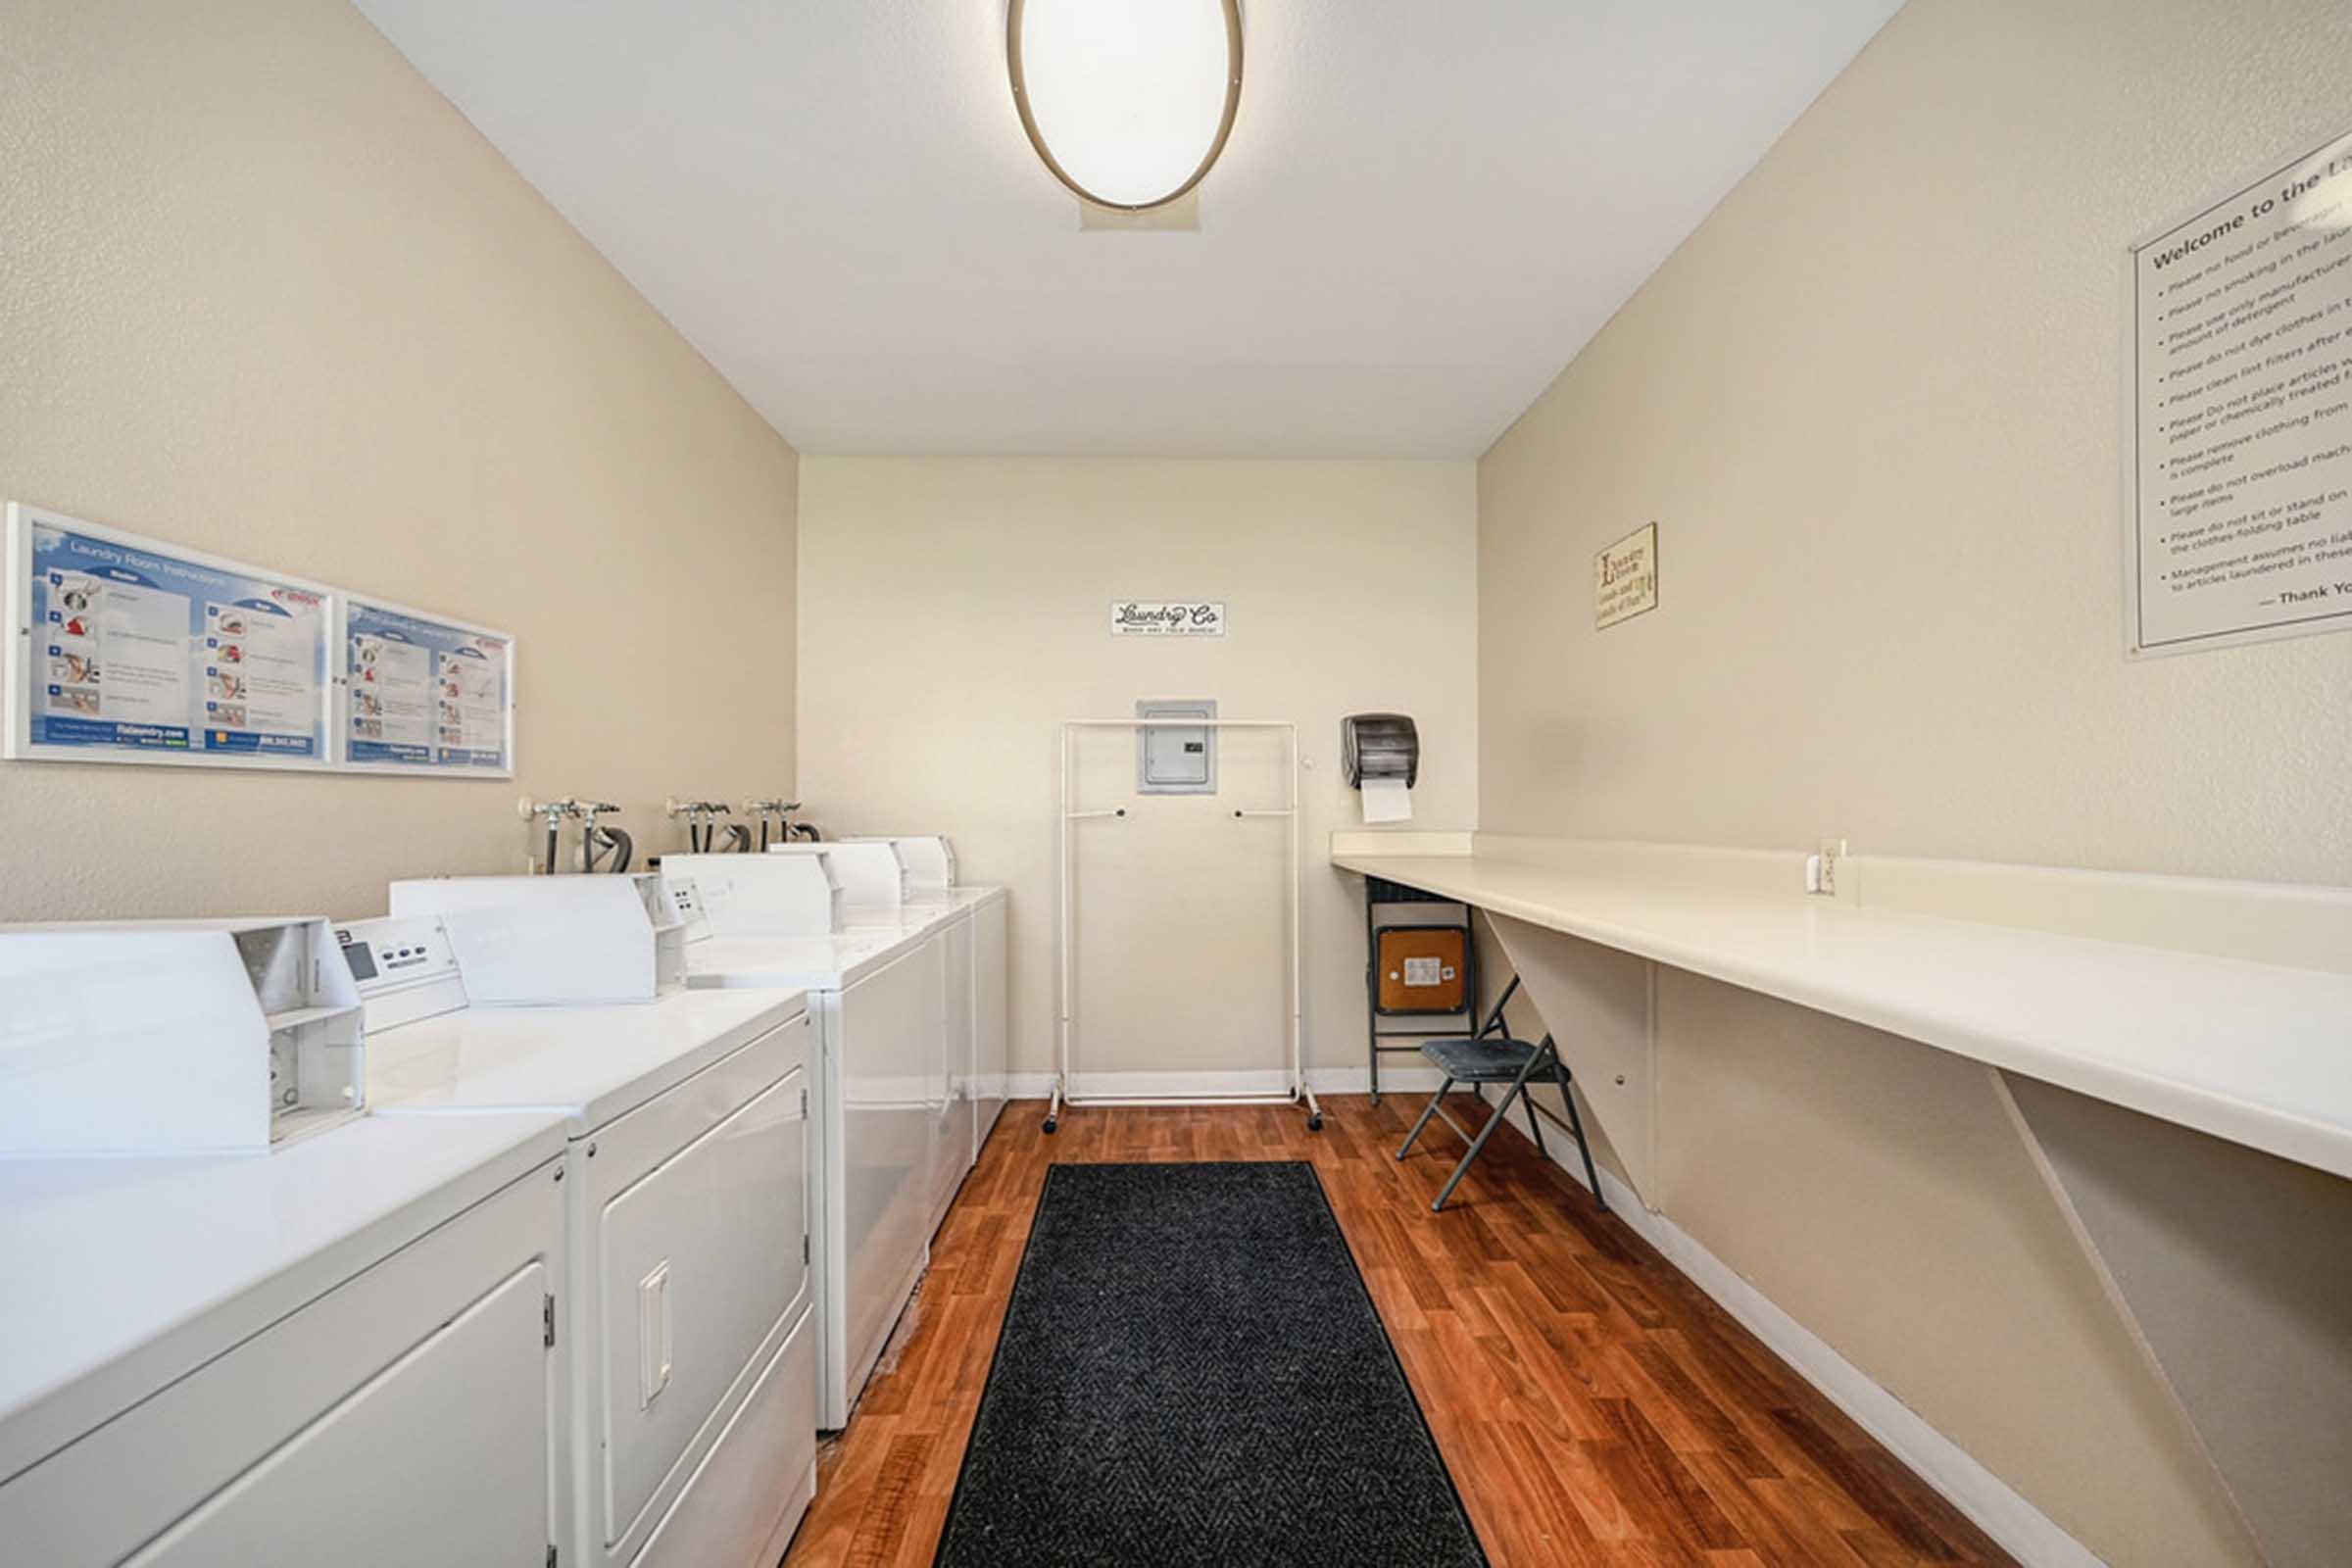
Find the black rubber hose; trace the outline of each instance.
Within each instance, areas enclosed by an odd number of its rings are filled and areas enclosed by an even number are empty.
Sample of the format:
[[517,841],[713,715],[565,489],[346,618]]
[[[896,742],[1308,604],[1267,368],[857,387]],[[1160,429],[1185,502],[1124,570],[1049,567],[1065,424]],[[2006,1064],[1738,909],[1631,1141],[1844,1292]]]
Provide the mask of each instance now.
[[604,832],[613,851],[612,862],[610,867],[611,873],[619,874],[628,872],[633,855],[633,840],[625,830],[614,828]]
[[547,874],[556,874],[560,830],[556,821],[551,816],[547,834],[547,851],[544,864]]

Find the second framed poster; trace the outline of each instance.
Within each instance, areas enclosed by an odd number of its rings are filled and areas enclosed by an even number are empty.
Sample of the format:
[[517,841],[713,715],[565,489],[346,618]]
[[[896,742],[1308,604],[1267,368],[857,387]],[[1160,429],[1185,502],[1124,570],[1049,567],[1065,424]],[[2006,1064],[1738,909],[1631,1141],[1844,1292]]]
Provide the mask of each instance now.
[[501,778],[514,775],[514,639],[507,634],[355,595],[345,599],[338,726],[343,766],[356,771]]

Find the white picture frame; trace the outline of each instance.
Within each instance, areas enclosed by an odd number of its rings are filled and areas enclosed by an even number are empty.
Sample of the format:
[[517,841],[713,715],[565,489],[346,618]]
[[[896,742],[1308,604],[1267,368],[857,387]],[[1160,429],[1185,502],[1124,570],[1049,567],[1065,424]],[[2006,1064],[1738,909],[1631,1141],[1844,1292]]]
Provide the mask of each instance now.
[[[334,751],[339,771],[391,776],[512,780],[515,773],[516,727],[515,712],[516,639],[512,633],[403,605],[377,596],[353,592],[339,596],[332,658],[334,669]],[[502,644],[498,664],[501,709],[499,761],[488,765],[433,760],[399,760],[379,756],[354,756],[354,746],[370,744],[355,734],[356,709],[362,698],[354,684],[355,638],[370,634],[354,624],[387,616],[411,621],[452,638],[491,640]]]
[[[13,760],[324,772],[334,767],[332,652],[339,592],[322,582],[178,545],[151,536],[13,502],[6,505],[7,626],[4,756]],[[192,707],[176,722],[135,727],[92,714],[86,721],[124,728],[186,729],[182,744],[133,745],[95,739],[57,742],[46,733],[58,719],[80,716],[48,710],[55,700],[48,662],[57,658],[39,638],[51,622],[36,618],[36,541],[43,528],[121,551],[124,569],[148,573],[160,568],[174,576],[208,572],[230,580],[221,591],[255,585],[317,598],[319,623],[310,753],[273,752],[261,745],[212,750],[197,737],[206,730],[223,737],[244,732],[243,724],[194,724]],[[101,669],[92,675],[93,702],[104,678]],[[195,650],[191,641],[188,653],[192,685]]]

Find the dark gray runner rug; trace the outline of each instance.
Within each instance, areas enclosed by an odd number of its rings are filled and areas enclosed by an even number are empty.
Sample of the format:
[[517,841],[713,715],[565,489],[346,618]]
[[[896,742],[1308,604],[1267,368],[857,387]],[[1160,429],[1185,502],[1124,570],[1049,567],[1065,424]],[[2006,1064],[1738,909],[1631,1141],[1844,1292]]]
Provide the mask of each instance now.
[[1008,1564],[1465,1566],[1486,1561],[1311,1164],[1287,1163],[1057,1164],[1050,1169],[935,1561],[949,1568]]

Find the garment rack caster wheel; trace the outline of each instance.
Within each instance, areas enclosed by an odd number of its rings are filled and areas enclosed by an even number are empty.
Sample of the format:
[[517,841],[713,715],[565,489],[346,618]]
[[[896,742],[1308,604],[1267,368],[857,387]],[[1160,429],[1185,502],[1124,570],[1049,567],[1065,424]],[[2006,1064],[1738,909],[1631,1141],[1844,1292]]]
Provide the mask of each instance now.
[[1050,1115],[1043,1120],[1042,1129],[1045,1134],[1051,1135],[1056,1132],[1057,1124],[1057,1118]]
[[1321,1130],[1323,1125],[1323,1117],[1319,1111],[1310,1115],[1306,1125],[1309,1132],[1317,1132]]

